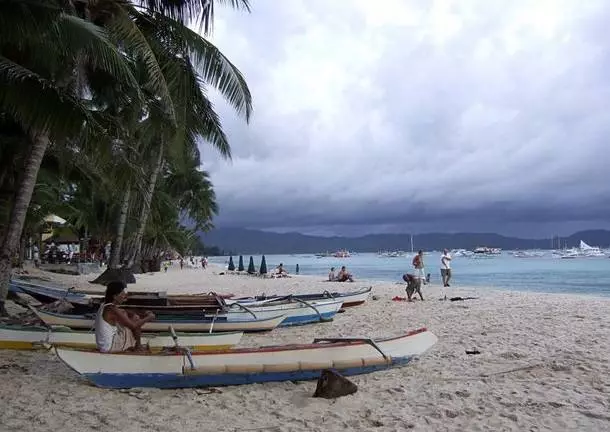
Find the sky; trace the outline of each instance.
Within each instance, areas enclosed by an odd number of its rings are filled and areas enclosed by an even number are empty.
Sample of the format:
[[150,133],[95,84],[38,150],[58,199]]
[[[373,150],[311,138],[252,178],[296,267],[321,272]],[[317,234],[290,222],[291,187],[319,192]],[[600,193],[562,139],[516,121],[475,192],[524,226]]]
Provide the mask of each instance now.
[[247,227],[281,232],[296,231],[310,234],[351,236],[384,232],[491,232],[528,237],[566,235],[581,229],[610,228],[610,160],[607,143],[610,138],[610,38],[606,30],[610,17],[610,2],[603,0],[458,0],[383,0],[251,0],[252,13],[217,7],[213,41],[243,73],[253,94],[254,114],[248,125],[216,94],[211,94],[233,148],[232,161],[222,160],[214,150],[202,142],[202,168],[210,172],[221,211],[214,223],[220,227]]

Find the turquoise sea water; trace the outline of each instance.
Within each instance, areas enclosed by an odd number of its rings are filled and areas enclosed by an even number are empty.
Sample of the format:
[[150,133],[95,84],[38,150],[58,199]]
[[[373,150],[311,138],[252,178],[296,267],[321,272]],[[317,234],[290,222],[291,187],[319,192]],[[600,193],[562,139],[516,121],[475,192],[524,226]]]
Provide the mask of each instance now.
[[[452,286],[466,285],[525,291],[582,294],[610,296],[610,259],[606,257],[567,259],[561,259],[550,256],[523,258],[514,257],[508,252],[504,252],[500,255],[482,258],[454,257],[452,264]],[[313,255],[265,255],[268,269],[274,269],[281,261],[290,273],[294,273],[297,263],[301,274],[308,275],[317,275],[322,279],[327,277],[330,267],[334,266],[337,270],[344,264],[356,279],[360,279],[399,282],[404,273],[413,271],[411,264],[412,255],[394,258],[381,257],[374,253],[354,254],[348,258],[317,257]],[[440,283],[440,253],[431,252],[425,255],[426,273],[430,273],[433,283]],[[211,257],[210,262],[226,266],[229,257]],[[253,256],[257,270],[260,265],[261,256]],[[249,255],[244,257],[246,268],[249,260]],[[236,266],[238,257],[233,257]]]

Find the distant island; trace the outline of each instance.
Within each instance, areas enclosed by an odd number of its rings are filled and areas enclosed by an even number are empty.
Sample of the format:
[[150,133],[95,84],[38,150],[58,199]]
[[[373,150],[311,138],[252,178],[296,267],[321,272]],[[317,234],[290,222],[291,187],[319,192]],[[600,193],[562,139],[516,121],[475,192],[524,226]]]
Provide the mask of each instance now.
[[[307,235],[296,233],[277,233],[241,228],[218,228],[199,235],[207,250],[217,252],[213,254],[293,254],[331,252],[344,249],[355,252],[376,252],[384,250],[396,250],[411,251],[411,234],[373,234],[356,237],[327,237]],[[559,249],[565,247],[577,247],[582,240],[591,245],[607,248],[610,244],[610,230],[588,230],[577,232],[567,237],[539,239],[527,239],[505,236],[494,233],[430,233],[413,235],[413,245],[415,250],[440,250],[444,248],[455,249],[461,248],[471,250],[480,246],[484,246],[512,250],[539,249]]]

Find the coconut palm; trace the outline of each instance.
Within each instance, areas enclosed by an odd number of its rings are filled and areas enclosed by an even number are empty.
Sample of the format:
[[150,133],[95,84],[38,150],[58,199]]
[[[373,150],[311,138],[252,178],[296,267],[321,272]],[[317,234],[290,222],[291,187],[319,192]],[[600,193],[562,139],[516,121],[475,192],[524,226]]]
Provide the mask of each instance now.
[[86,64],[89,69],[103,71],[113,76],[118,84],[135,85],[135,80],[123,56],[100,27],[70,14],[69,4],[58,0],[7,0],[0,3],[0,113],[10,122],[19,126],[23,140],[22,145],[28,148],[24,161],[22,175],[15,187],[15,194],[10,206],[10,211],[0,247],[0,313],[4,313],[4,300],[7,294],[11,268],[11,259],[17,249],[42,160],[49,145],[52,141],[65,139],[84,132],[90,133],[99,128],[95,114],[90,111],[78,91],[78,84],[84,81],[75,79],[77,67]]
[[[139,223],[127,265],[132,266],[138,255],[150,209],[150,205],[159,174],[165,161],[172,158],[181,157],[181,153],[196,151],[197,167],[200,163],[197,142],[202,139],[208,142],[226,158],[230,158],[230,146],[221,126],[220,121],[204,91],[204,85],[213,85],[239,113],[248,119],[252,110],[250,93],[242,75],[211,43],[176,20],[157,14],[151,17],[134,13],[136,24],[152,48],[165,76],[173,106],[175,125],[169,125],[155,98],[150,99],[146,109],[147,117],[139,127],[147,131],[143,136],[148,136],[149,144],[153,157],[144,152],[144,159],[137,165],[146,165],[146,160],[151,160],[147,183],[140,191],[142,205],[139,214]],[[120,261],[122,239],[132,191],[126,189],[111,263],[115,267]]]
[[[194,18],[207,33],[211,27],[214,3],[208,0],[143,0],[133,3],[122,0],[110,0],[94,2],[75,0],[6,0],[0,3],[0,114],[19,125],[29,147],[24,160],[23,174],[16,187],[6,230],[3,234],[0,250],[0,310],[7,292],[11,257],[17,248],[41,163],[50,142],[67,142],[89,136],[96,131],[110,148],[128,144],[133,124],[115,123],[121,111],[91,103],[103,100],[119,100],[118,107],[125,107],[130,102],[145,109],[142,93],[147,91],[153,94],[167,118],[167,124],[176,129],[176,115],[166,76],[151,44],[150,32],[156,34],[158,41],[181,42],[171,48],[179,47],[198,65],[198,79],[219,89],[236,109],[248,118],[251,108],[250,95],[240,74],[211,44],[186,28],[185,23]],[[132,70],[133,62],[144,64],[148,80],[145,86],[138,85]],[[89,85],[88,76],[103,77],[107,85]],[[247,1],[224,1],[235,7],[249,8]],[[219,125],[218,118],[212,111],[206,113],[208,120]],[[108,94],[91,94],[92,87],[105,89]],[[164,23],[164,27],[148,27],[150,20]],[[129,202],[130,187],[126,187],[124,201]],[[108,136],[115,131],[117,136]]]

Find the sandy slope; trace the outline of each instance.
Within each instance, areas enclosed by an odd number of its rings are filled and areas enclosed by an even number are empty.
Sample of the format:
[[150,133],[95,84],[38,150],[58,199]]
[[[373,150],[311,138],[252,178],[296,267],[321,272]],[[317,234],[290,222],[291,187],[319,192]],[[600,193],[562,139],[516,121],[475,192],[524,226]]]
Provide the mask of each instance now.
[[[145,431],[189,430],[248,431],[327,431],[332,430],[375,431],[417,430],[427,431],[536,430],[610,430],[610,300],[562,295],[532,294],[458,288],[451,288],[450,295],[476,296],[480,299],[461,302],[438,301],[439,287],[426,287],[426,301],[409,304],[391,301],[395,295],[405,295],[402,286],[385,283],[371,283],[378,298],[341,314],[331,323],[275,330],[271,333],[244,336],[243,346],[307,341],[323,336],[377,336],[398,334],[405,330],[426,326],[439,337],[439,343],[418,361],[405,367],[352,378],[360,388],[356,394],[332,401],[311,398],[316,382],[296,383],[289,382],[221,388],[212,394],[209,390],[133,390],[128,392],[97,389],[89,385],[48,353],[0,351],[0,405],[0,431],[94,430]],[[209,291],[238,294],[312,292],[328,289],[345,290],[357,288],[368,283],[331,284],[309,277],[270,279],[233,275],[218,275],[218,268],[205,270],[171,270],[167,273],[140,276],[135,286],[138,290]],[[90,277],[47,275],[70,286],[93,287],[86,282]],[[480,349],[481,355],[466,355],[465,349]]]

